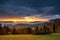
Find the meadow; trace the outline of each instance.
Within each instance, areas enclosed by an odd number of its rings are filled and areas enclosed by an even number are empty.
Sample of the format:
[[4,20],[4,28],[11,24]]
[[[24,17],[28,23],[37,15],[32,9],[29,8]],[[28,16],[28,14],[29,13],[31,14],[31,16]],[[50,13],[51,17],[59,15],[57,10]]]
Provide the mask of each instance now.
[[60,40],[60,33],[52,33],[54,34],[42,35],[34,35],[28,34],[16,35],[0,35],[0,40]]

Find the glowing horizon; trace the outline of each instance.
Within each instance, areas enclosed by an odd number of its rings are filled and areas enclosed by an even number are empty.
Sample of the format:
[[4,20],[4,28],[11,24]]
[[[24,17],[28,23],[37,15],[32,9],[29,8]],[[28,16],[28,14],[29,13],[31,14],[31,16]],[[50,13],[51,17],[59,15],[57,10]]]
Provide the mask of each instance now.
[[46,18],[42,18],[32,17],[25,16],[27,17],[19,18],[3,18],[1,19],[0,17],[0,21],[12,21],[14,22],[21,21],[19,22],[24,21],[29,22],[40,21],[44,21],[45,22],[50,20]]

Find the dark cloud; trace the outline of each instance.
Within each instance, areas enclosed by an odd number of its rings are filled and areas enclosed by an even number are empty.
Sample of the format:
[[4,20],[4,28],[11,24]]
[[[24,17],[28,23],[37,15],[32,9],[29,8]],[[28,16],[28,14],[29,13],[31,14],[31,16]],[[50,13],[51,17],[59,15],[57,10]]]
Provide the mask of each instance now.
[[[60,0],[0,0],[0,16],[3,17],[7,17],[5,16],[9,17],[12,16],[10,17],[14,17],[27,16],[36,15],[40,15],[40,17],[45,17],[52,18],[53,15],[59,15],[60,17]],[[48,16],[47,17],[47,15],[48,15]]]

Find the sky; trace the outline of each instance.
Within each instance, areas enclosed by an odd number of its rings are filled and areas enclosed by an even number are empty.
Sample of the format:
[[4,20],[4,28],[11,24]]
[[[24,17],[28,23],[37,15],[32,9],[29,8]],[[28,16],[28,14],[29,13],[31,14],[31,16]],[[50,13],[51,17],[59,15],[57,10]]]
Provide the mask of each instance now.
[[60,0],[0,0],[0,20],[6,18],[10,18],[8,19],[13,18],[19,18],[24,19],[22,18],[26,17],[33,18],[31,17],[38,18],[42,18],[40,19],[44,18],[51,19],[60,18]]

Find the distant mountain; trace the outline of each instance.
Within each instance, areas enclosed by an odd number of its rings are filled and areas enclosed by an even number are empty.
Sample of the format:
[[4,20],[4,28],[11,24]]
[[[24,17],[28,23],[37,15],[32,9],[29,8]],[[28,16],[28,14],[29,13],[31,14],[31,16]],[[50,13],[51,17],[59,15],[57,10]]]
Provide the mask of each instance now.
[[16,28],[20,28],[18,29],[22,28],[26,28],[30,26],[29,24],[17,24],[13,26]]
[[24,28],[33,27],[37,27],[41,25],[43,25],[43,23],[36,23],[35,21],[35,24],[32,24],[22,23],[14,25],[15,28]]
[[57,22],[60,23],[60,18],[56,19],[53,19],[49,21],[51,22],[55,22],[53,23]]

